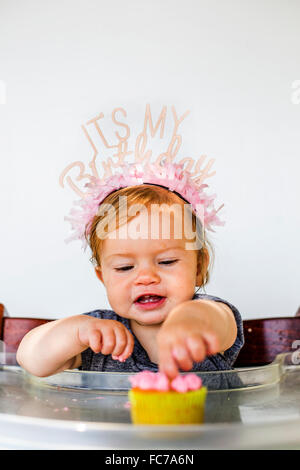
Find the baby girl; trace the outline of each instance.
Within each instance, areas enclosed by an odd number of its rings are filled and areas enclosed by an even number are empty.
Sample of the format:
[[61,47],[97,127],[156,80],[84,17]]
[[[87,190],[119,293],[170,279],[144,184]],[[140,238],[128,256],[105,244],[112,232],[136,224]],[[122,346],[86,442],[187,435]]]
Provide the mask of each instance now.
[[[240,313],[232,304],[218,297],[195,293],[195,287],[204,287],[209,278],[213,252],[205,228],[193,210],[185,211],[191,205],[182,195],[158,184],[144,183],[113,190],[100,202],[98,211],[86,225],[85,236],[91,250],[96,275],[105,288],[112,311],[101,309],[49,322],[30,331],[23,339],[17,352],[17,361],[25,369],[36,376],[48,376],[67,369],[78,368],[83,370],[133,372],[147,370],[164,372],[170,379],[176,377],[180,371],[230,370],[243,344],[243,331]],[[127,211],[125,215],[120,201],[126,201]],[[137,203],[142,210],[129,212]],[[190,214],[190,225],[185,214]]]

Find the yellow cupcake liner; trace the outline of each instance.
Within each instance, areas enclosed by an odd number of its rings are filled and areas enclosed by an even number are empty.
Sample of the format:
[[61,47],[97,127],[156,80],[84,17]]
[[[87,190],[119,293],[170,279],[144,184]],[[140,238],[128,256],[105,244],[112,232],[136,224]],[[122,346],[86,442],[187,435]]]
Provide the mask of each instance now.
[[203,423],[205,403],[207,392],[207,387],[202,387],[201,389],[184,393],[180,393],[172,391],[168,392],[146,391],[134,389],[129,391],[129,398],[131,405],[131,417],[134,424],[199,424]]

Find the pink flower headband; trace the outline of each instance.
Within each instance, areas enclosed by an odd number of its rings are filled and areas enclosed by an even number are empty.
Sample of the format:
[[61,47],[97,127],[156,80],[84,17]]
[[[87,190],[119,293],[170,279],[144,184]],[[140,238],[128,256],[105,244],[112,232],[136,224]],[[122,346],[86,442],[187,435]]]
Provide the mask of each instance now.
[[[216,210],[214,206],[215,194],[209,196],[206,192],[207,184],[203,184],[203,180],[216,173],[208,174],[214,160],[210,160],[204,169],[199,170],[206,157],[202,155],[197,162],[190,158],[185,158],[177,163],[173,162],[181,143],[181,137],[176,133],[186,114],[178,120],[174,106],[172,109],[175,125],[171,141],[166,152],[159,155],[155,162],[151,162],[152,151],[148,150],[145,154],[145,144],[147,140],[146,130],[148,123],[153,138],[161,123],[161,139],[163,132],[166,115],[166,106],[162,110],[155,128],[153,128],[150,106],[147,104],[145,116],[144,129],[137,137],[135,148],[135,161],[132,163],[124,161],[124,146],[128,155],[134,152],[127,152],[129,132],[122,138],[116,133],[119,140],[118,145],[108,145],[98,124],[96,128],[107,148],[117,147],[119,153],[113,156],[118,157],[118,162],[114,164],[111,158],[102,163],[106,171],[105,175],[101,179],[95,165],[95,161],[98,151],[86,128],[82,126],[85,133],[94,150],[94,156],[89,165],[92,170],[92,175],[87,174],[83,163],[78,161],[71,164],[62,172],[59,183],[64,187],[63,181],[70,169],[77,166],[81,169],[77,181],[87,177],[90,181],[83,186],[88,189],[84,193],[75,185],[68,175],[67,180],[69,184],[75,192],[82,197],[73,203],[80,208],[72,208],[69,215],[64,218],[71,223],[73,234],[65,241],[68,242],[79,239],[83,241],[83,246],[86,247],[85,233],[89,233],[90,228],[93,218],[97,214],[99,206],[109,194],[119,189],[144,184],[152,184],[162,186],[175,193],[191,204],[194,213],[201,220],[203,227],[211,231],[213,225],[221,226],[225,223],[219,219],[217,212],[225,205],[223,204]],[[115,120],[115,113],[121,110],[126,117],[126,112],[121,108],[117,108],[112,114],[115,124],[129,127]],[[194,163],[197,170],[192,173],[184,166],[187,161],[189,170]],[[102,113],[95,119],[88,122],[97,124],[98,119],[104,117]],[[122,172],[113,172],[114,167]]]

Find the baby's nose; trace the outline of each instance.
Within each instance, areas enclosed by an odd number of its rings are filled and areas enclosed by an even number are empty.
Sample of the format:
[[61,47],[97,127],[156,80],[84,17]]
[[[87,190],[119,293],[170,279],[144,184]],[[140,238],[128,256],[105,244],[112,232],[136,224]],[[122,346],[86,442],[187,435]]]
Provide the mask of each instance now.
[[160,278],[155,268],[153,267],[144,267],[139,270],[136,277],[135,283],[139,284],[140,283],[147,284],[155,282],[156,283],[160,281]]

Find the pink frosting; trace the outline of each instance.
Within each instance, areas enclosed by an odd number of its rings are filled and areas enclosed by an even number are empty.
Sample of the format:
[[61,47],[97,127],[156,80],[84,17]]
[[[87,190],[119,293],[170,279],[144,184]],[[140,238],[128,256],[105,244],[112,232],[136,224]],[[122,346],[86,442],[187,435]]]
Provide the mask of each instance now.
[[201,378],[194,374],[190,374],[183,376],[179,375],[170,382],[168,378],[164,373],[159,372],[157,373],[149,371],[143,371],[129,378],[130,381],[133,388],[138,388],[142,390],[154,390],[163,392],[173,390],[178,392],[183,393],[201,388],[202,384]]
[[171,385],[171,389],[176,391],[179,392],[184,393],[188,391],[200,389],[202,385],[202,381],[201,378],[194,374],[188,374],[190,375],[182,376],[178,375],[176,378],[172,380]]

